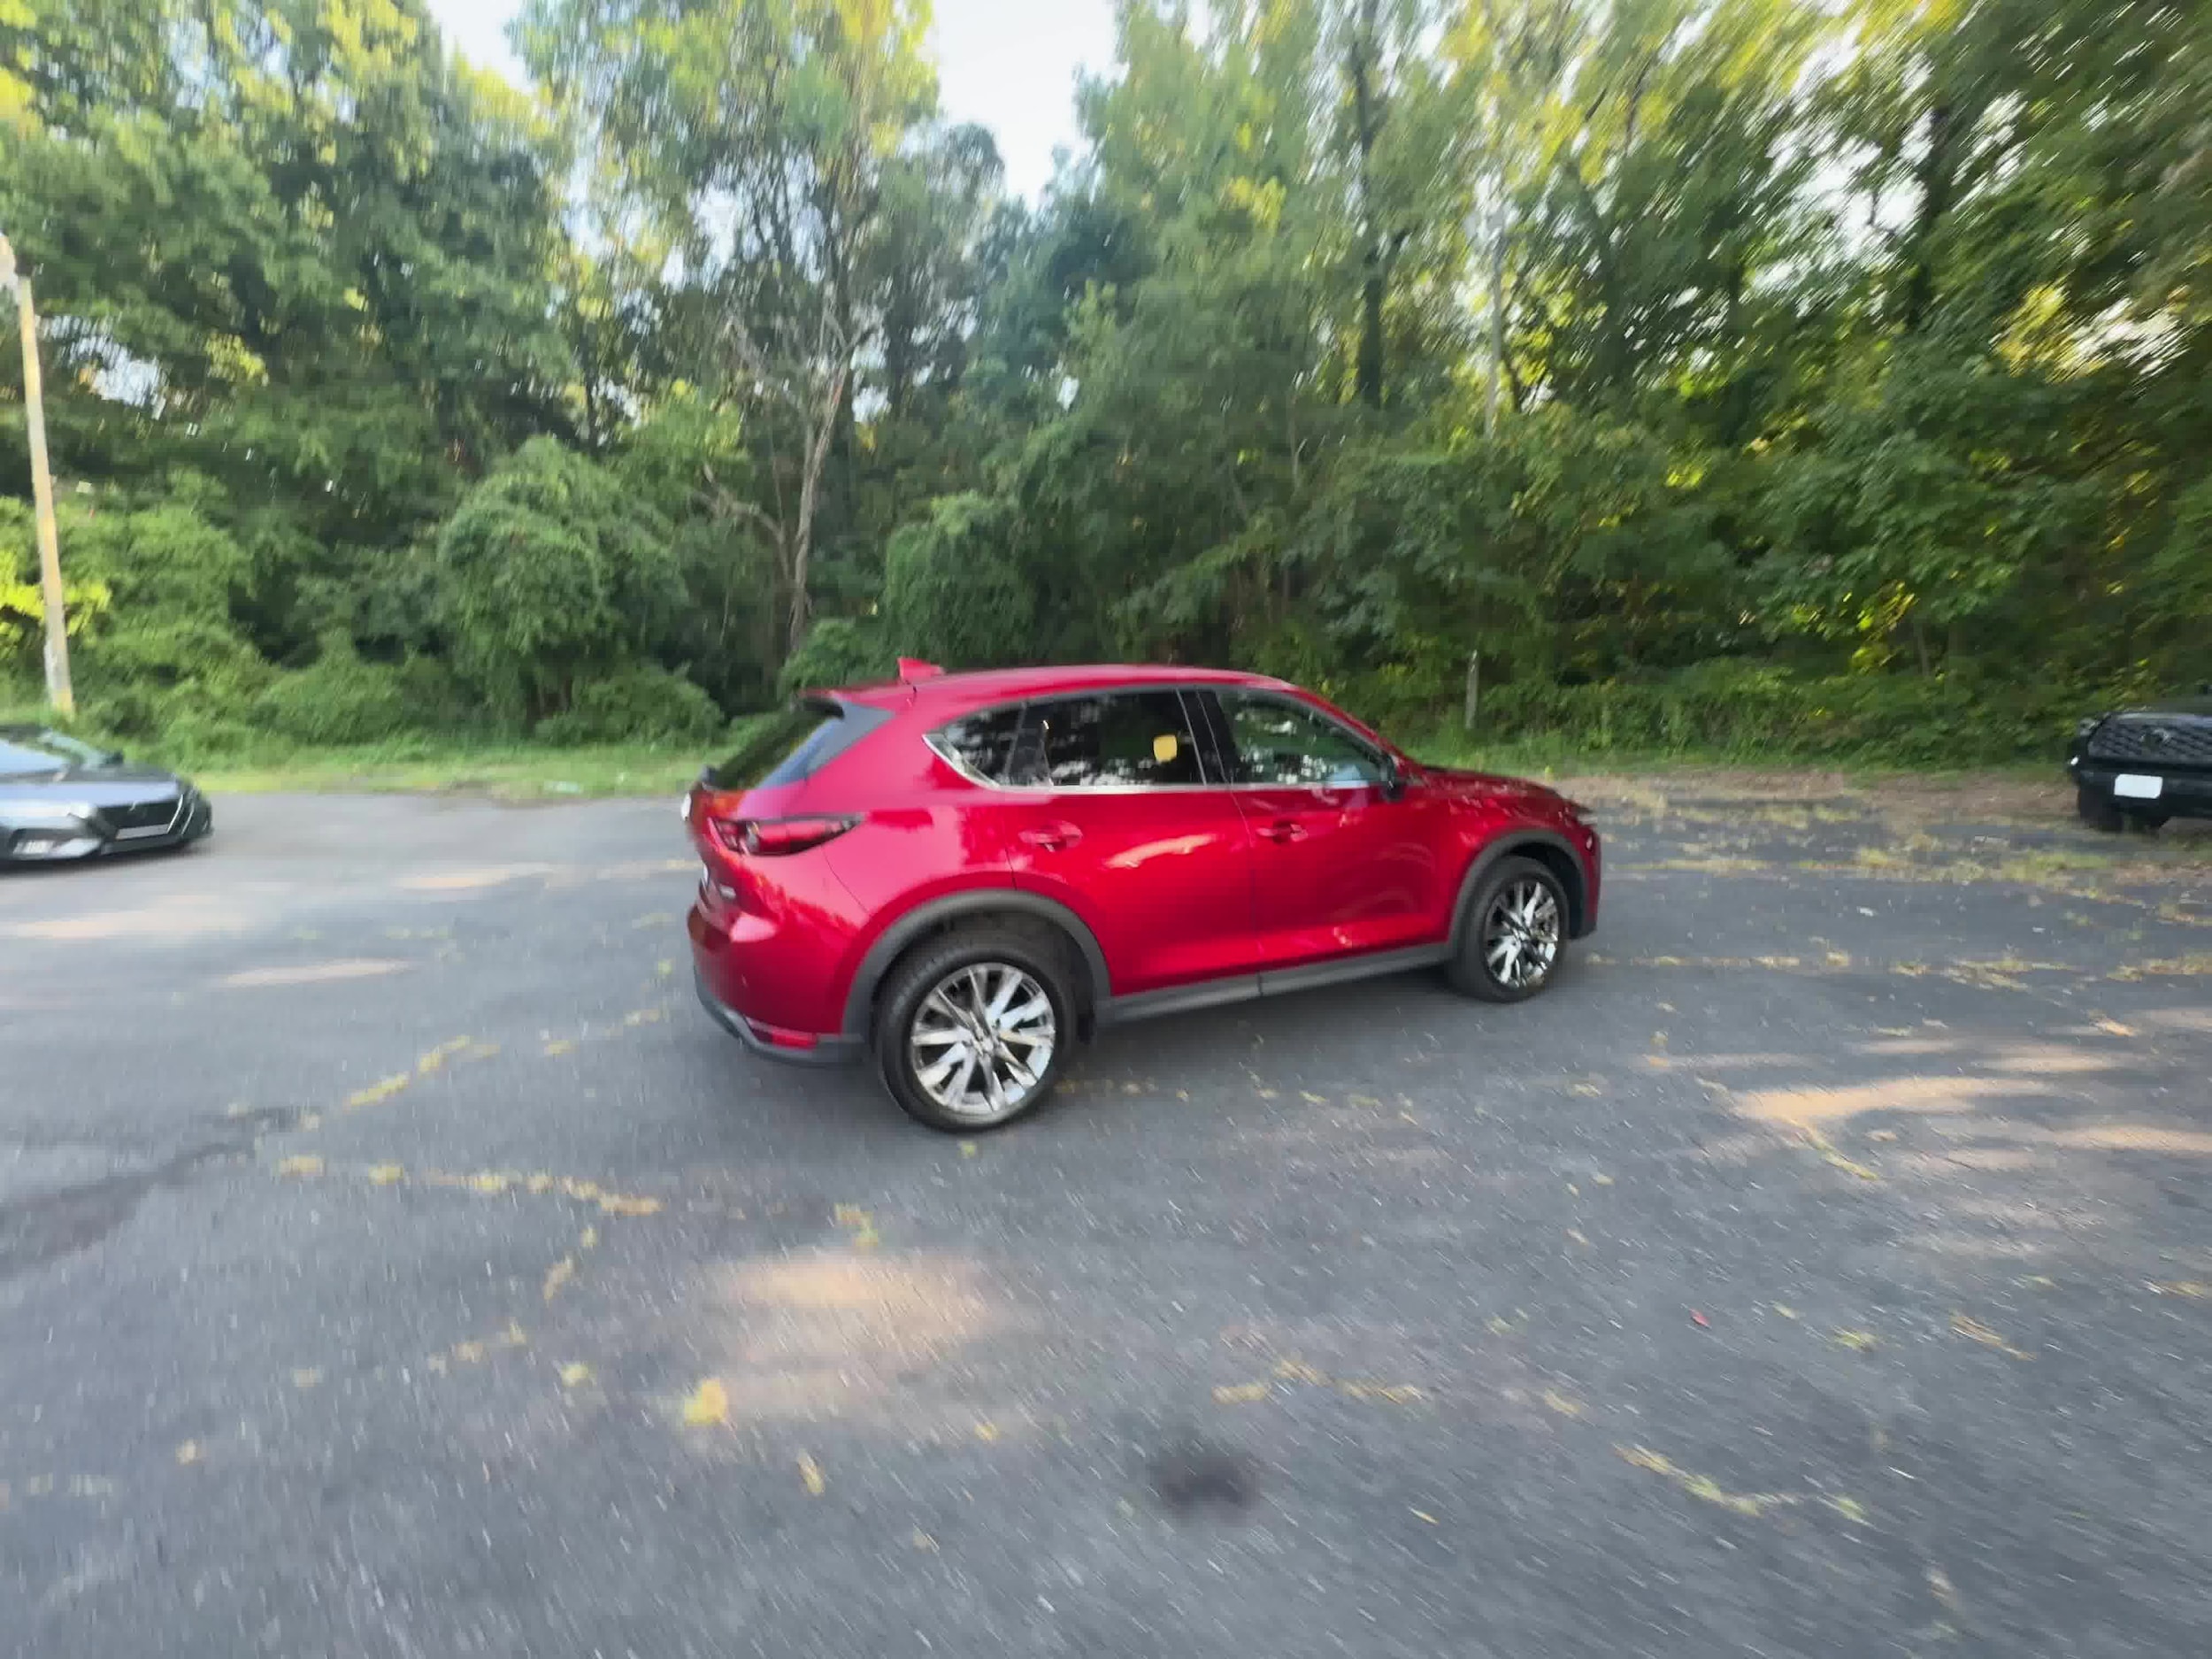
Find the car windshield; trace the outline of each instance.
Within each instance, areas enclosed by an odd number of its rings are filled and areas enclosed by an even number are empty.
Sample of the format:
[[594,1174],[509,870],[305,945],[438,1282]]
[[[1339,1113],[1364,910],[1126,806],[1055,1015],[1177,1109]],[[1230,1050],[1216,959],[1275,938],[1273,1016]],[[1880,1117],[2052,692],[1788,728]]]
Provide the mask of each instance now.
[[105,752],[61,733],[47,731],[10,733],[0,736],[0,777],[19,777],[42,774],[72,766],[100,765],[110,758]]

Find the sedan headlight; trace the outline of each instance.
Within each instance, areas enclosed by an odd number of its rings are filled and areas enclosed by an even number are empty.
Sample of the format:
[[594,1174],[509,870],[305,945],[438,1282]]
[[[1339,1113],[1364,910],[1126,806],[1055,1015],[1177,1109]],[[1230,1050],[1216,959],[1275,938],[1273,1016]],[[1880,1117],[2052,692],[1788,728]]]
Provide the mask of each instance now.
[[43,824],[88,824],[96,816],[96,809],[89,803],[32,801],[12,803],[0,809],[0,815],[15,822]]

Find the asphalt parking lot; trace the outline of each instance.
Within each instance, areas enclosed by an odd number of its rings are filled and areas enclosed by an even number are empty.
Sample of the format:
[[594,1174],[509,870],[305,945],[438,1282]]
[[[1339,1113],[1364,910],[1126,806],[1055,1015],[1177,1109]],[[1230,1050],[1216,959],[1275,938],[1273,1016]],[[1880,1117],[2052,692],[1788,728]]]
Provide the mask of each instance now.
[[694,873],[668,800],[513,807],[468,799],[258,797],[219,801],[215,839],[187,856],[0,878],[0,1651],[47,1655],[2204,1655],[2212,1631],[2212,834],[2095,838],[2027,788],[1888,799],[1821,779],[1597,785],[1613,869],[1601,930],[1538,1002],[1492,1010],[1417,976],[1122,1030],[1089,1050],[1060,1102],[1008,1133],[964,1143],[910,1126],[863,1075],[773,1070],[746,1058],[693,1002],[680,923]]

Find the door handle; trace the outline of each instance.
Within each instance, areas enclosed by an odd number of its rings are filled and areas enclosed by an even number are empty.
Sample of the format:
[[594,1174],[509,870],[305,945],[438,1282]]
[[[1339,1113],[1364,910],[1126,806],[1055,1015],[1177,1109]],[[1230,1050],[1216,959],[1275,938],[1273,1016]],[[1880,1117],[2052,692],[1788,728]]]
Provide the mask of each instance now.
[[1263,838],[1277,843],[1286,843],[1304,839],[1308,833],[1303,826],[1292,819],[1284,818],[1277,820],[1261,828],[1257,833]]
[[1020,832],[1019,839],[1025,844],[1045,851],[1062,850],[1080,841],[1081,831],[1071,824],[1058,823]]

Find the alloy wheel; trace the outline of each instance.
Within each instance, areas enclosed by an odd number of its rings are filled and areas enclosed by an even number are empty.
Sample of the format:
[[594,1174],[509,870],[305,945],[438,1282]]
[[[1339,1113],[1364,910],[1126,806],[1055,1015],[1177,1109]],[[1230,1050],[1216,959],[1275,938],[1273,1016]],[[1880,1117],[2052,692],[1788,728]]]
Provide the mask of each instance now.
[[1050,996],[1034,976],[1004,962],[982,962],[949,972],[921,1001],[910,1025],[906,1047],[914,1080],[933,1103],[956,1117],[984,1124],[1019,1112],[1037,1093],[1049,1070],[1057,1039],[1057,1020]]
[[1548,977],[1559,954],[1562,933],[1561,905],[1552,887],[1532,875],[1509,882],[1494,896],[1485,917],[1481,938],[1486,965],[1494,981],[1507,989],[1517,992],[1532,989]]

